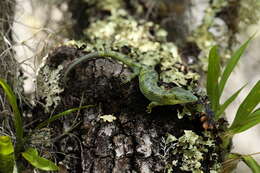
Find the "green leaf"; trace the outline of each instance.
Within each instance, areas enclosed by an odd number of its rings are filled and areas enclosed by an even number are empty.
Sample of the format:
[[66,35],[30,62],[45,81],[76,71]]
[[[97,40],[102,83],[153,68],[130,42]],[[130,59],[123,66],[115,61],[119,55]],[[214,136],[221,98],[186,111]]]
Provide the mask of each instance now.
[[225,160],[222,164],[222,169],[221,173],[229,173],[233,172],[233,171],[237,166],[241,159],[241,158],[240,154],[233,153],[229,153],[231,154],[228,154],[227,159],[225,159]]
[[230,128],[231,131],[233,128],[238,126],[238,124],[243,124],[243,121],[250,120],[248,119],[250,114],[259,103],[260,101],[260,79],[251,90],[250,92],[244,100],[240,105],[237,112],[234,120]]
[[35,129],[36,130],[40,129],[54,121],[64,116],[68,115],[73,112],[83,109],[90,108],[90,107],[94,107],[96,105],[85,105],[87,106],[83,106],[78,108],[73,108],[60,113],[55,115],[51,117],[47,120],[39,124]]
[[260,124],[260,109],[257,110],[249,115],[248,118],[235,126],[234,126],[228,130],[228,133],[232,134],[232,135],[243,132],[244,131],[258,124],[259,122]]
[[7,99],[12,108],[12,109],[14,113],[14,117],[13,117],[16,133],[16,142],[17,140],[16,147],[17,152],[19,152],[21,149],[23,145],[23,131],[22,118],[16,101],[16,97],[13,92],[9,85],[2,79],[0,77],[0,84],[7,96]]
[[237,91],[230,97],[223,103],[225,104],[220,105],[219,109],[216,114],[216,117],[217,119],[221,117],[221,116],[229,105],[234,101],[242,90],[246,85],[245,85],[242,87]]
[[220,97],[218,90],[219,92],[218,80],[220,73],[220,59],[217,50],[217,46],[215,46],[211,48],[209,55],[209,59],[207,79],[207,93],[211,102],[213,111],[216,112],[218,108],[219,104],[219,95]]
[[10,137],[6,136],[0,136],[0,172],[7,173],[11,173],[13,172],[14,162],[14,148]]
[[240,46],[238,50],[237,49],[229,60],[221,77],[219,85],[219,97],[221,96],[226,83],[231,73],[237,64],[242,54],[243,54],[249,43],[252,39],[254,36],[254,35],[250,37],[245,43]]
[[14,152],[14,150],[12,142],[10,137],[6,136],[0,136],[0,154],[3,155],[8,155]]
[[33,148],[30,148],[28,149],[24,152],[22,152],[22,156],[31,164],[36,168],[47,171],[52,171],[59,170],[59,167],[57,166],[51,161],[39,156],[37,150]]
[[260,166],[251,156],[247,155],[242,155],[242,159],[245,164],[250,168],[253,173],[260,173]]

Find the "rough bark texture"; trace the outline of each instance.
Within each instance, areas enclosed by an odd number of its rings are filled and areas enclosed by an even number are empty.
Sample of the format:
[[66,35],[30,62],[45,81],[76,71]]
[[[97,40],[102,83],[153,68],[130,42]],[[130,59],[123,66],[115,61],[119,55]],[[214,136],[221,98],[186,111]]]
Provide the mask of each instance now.
[[[33,116],[25,118],[26,129],[25,136],[39,123],[60,112],[84,105],[95,105],[93,107],[69,114],[33,133],[25,147],[30,146],[37,148],[41,155],[60,164],[61,172],[84,173],[122,173],[139,172],[143,173],[162,172],[171,173],[199,172],[213,173],[221,171],[221,164],[230,148],[221,148],[222,141],[220,137],[226,129],[227,125],[226,121],[222,119],[217,122],[212,121],[212,115],[207,97],[199,91],[197,78],[198,72],[206,69],[207,65],[206,59],[209,49],[217,43],[220,47],[221,58],[229,57],[234,41],[234,35],[238,30],[240,0],[212,0],[204,1],[207,5],[199,25],[193,27],[192,13],[193,1],[187,0],[92,0],[67,0],[68,9],[66,17],[70,16],[73,24],[72,28],[66,28],[71,39],[79,40],[57,47],[50,52],[37,73],[37,82],[35,105],[29,105],[34,109],[29,111]],[[154,66],[160,77],[158,85],[166,89],[179,86],[193,91],[198,98],[199,102],[182,105],[156,107],[150,115],[145,110],[149,102],[139,90],[139,82],[137,78],[128,83],[123,83],[122,79],[132,73],[130,69],[119,62],[113,60],[99,58],[87,61],[78,66],[69,75],[69,81],[64,83],[63,76],[64,72],[70,63],[81,56],[97,50],[113,50],[124,54],[138,62]],[[0,77],[5,78],[19,97],[22,90],[20,78],[17,78],[18,68],[13,57],[11,31],[15,4],[13,0],[1,0],[0,5],[1,9],[0,14],[0,50],[1,54],[0,71]],[[29,173],[31,166],[23,163]],[[214,125],[213,130],[206,125]],[[3,103],[1,111],[6,109]],[[109,118],[113,118],[110,123]]]
[[[168,1],[136,0],[132,1],[117,1],[109,3],[105,1],[68,1],[69,8],[75,21],[74,32],[70,35],[76,39],[86,39],[85,44],[69,44],[73,46],[62,46],[52,51],[38,74],[38,101],[46,106],[37,105],[35,111],[42,120],[48,118],[51,111],[58,112],[82,105],[94,104],[95,108],[85,109],[73,114],[51,124],[48,129],[54,138],[50,140],[51,145],[39,148],[61,153],[54,155],[58,162],[66,168],[68,172],[101,173],[111,172],[115,173],[138,172],[146,173],[159,172],[203,172],[218,171],[226,151],[220,148],[221,141],[219,136],[227,125],[224,120],[216,122],[214,130],[206,131],[200,119],[202,112],[191,108],[200,104],[205,110],[208,105],[207,98],[199,93],[197,95],[201,101],[183,107],[183,105],[156,107],[150,115],[145,112],[146,107],[149,102],[142,94],[138,87],[138,80],[135,79],[125,85],[120,79],[132,72],[128,68],[115,61],[106,59],[94,59],[81,64],[69,75],[69,81],[65,87],[62,76],[68,65],[75,59],[94,50],[112,49],[132,56],[136,55],[153,58],[154,54],[164,57],[159,59],[158,73],[162,74],[175,68],[184,75],[183,79],[188,82],[180,85],[186,87],[192,84],[193,79],[186,79],[191,68],[198,70],[202,66],[196,66],[199,55],[203,56],[209,49],[200,38],[207,38],[214,43],[220,41],[217,36],[207,31],[213,26],[206,22],[191,32],[186,21],[187,14],[190,6],[189,1]],[[164,27],[169,33],[168,40],[175,42],[183,60],[192,67],[189,69],[180,62],[165,68],[165,56],[172,47],[163,37],[157,36],[159,32],[158,27],[153,24],[147,24],[145,20],[150,20]],[[125,25],[121,23],[128,21],[137,27],[144,25],[144,37],[141,37],[140,42],[148,41],[140,46],[128,40],[128,36],[132,31],[120,31]],[[218,15],[225,19],[225,9],[221,14],[221,6],[211,14],[212,21]],[[103,29],[110,25],[117,26],[114,34],[107,36],[105,28],[103,33]],[[165,82],[163,78],[157,84],[170,88],[177,84],[172,81]],[[111,115],[116,119],[111,122],[106,122],[101,117],[105,115]],[[124,9],[129,14],[122,17],[116,13],[120,9]],[[126,33],[123,46],[117,39],[121,39],[121,33]],[[159,50],[153,50],[149,47],[143,47],[150,44]],[[186,109],[191,106],[190,116]],[[183,119],[177,118],[180,114],[184,115]],[[119,23],[113,16],[118,16]],[[164,51],[165,45],[170,46]],[[108,39],[111,44],[105,44]],[[168,138],[173,135],[176,139]],[[52,81],[59,81],[53,85]],[[189,35],[193,39],[187,39]],[[234,27],[231,23],[227,25]],[[49,143],[47,139],[44,144]],[[201,32],[205,35],[197,34]],[[44,89],[45,85],[49,87]]]
[[[65,85],[63,79],[63,73],[71,62],[81,56],[93,51],[106,49],[113,50],[126,54],[138,61],[154,65],[161,77],[157,84],[168,89],[177,85],[187,89],[198,86],[194,76],[198,75],[193,71],[200,71],[203,65],[199,59],[204,56],[213,43],[223,43],[220,37],[208,31],[213,28],[213,22],[204,22],[191,32],[189,24],[186,20],[191,6],[189,0],[165,0],[161,1],[147,0],[136,0],[130,1],[124,0],[106,1],[84,0],[68,0],[68,9],[74,22],[70,38],[84,40],[84,44],[78,42],[61,46],[50,52],[46,60],[40,68],[37,75],[36,106],[33,106],[32,117],[27,117],[24,123],[34,122],[27,126],[28,129],[35,127],[37,123],[47,119],[52,115],[72,108],[91,104],[95,106],[63,117],[40,130],[32,136],[30,144],[41,151],[41,155],[60,164],[64,172],[81,173],[116,173],[139,172],[143,173],[162,172],[174,172],[174,173],[219,171],[223,157],[227,151],[220,147],[222,142],[219,136],[223,132],[227,125],[224,119],[214,123],[214,129],[208,130],[203,126],[205,122],[200,119],[203,113],[210,114],[204,111],[209,104],[206,96],[197,91],[200,102],[185,105],[164,106],[155,108],[151,114],[146,113],[146,106],[150,103],[140,92],[137,78],[128,83],[123,83],[122,78],[132,72],[128,68],[116,61],[108,59],[94,59],[81,64],[69,75],[69,82]],[[212,7],[213,2],[209,0],[209,8],[214,11],[210,14],[212,21],[218,16],[228,21],[232,20],[225,13],[228,6]],[[138,35],[141,28],[144,33],[136,40],[127,37],[130,33]],[[1,25],[10,40],[9,24],[4,22]],[[102,33],[104,28],[109,25],[116,26],[111,37],[109,28]],[[229,31],[236,32],[235,23],[227,23]],[[107,114],[115,118],[112,122],[108,122],[103,119]],[[121,31],[125,24],[121,22],[129,23],[129,30]],[[228,40],[232,39],[232,34],[223,36]],[[221,48],[230,48],[230,45],[223,44]],[[200,112],[196,107],[198,105],[204,108]],[[175,57],[175,47],[180,53]],[[162,28],[169,32],[167,36]],[[0,15],[7,15],[0,10]],[[7,46],[3,48],[0,42],[3,53]],[[207,46],[206,41],[212,43]],[[139,27],[139,30],[133,30]]]
[[[50,125],[53,136],[59,136],[55,140],[56,151],[63,153],[65,157],[56,157],[68,168],[69,172],[100,173],[115,172],[113,173],[132,172],[163,172],[167,170],[167,164],[174,160],[179,160],[178,164],[173,168],[173,172],[186,172],[179,169],[182,165],[182,152],[171,155],[169,146],[165,145],[167,133],[171,134],[178,138],[182,136],[185,130],[190,130],[203,136],[203,140],[207,141],[208,137],[203,134],[204,130],[198,116],[195,112],[193,118],[177,119],[177,109],[181,110],[182,106],[178,105],[174,106],[167,106],[155,108],[150,115],[145,112],[148,101],[139,90],[137,79],[125,84],[121,82],[122,75],[129,75],[129,70],[113,60],[95,59],[87,62],[79,66],[74,72],[70,74],[70,79],[67,86],[62,94],[61,104],[57,107],[56,111],[60,112],[66,108],[89,104],[96,104],[94,108],[80,111],[79,115],[74,114]],[[48,58],[47,64],[55,68],[61,63],[68,64],[72,57],[76,58],[84,53],[83,51],[74,47],[64,47],[57,48]],[[216,162],[215,158],[220,162],[222,157],[215,157],[210,155],[217,152],[220,156],[222,152],[218,147],[207,146],[208,152],[201,161],[203,171],[208,173]],[[111,123],[105,122],[101,119],[100,115],[112,115],[117,118]],[[211,130],[215,145],[218,138],[218,133],[222,130],[218,129]],[[61,127],[69,129],[74,127],[68,134],[60,136],[63,131]],[[36,111],[39,113],[39,106]],[[75,128],[75,124],[79,123]]]

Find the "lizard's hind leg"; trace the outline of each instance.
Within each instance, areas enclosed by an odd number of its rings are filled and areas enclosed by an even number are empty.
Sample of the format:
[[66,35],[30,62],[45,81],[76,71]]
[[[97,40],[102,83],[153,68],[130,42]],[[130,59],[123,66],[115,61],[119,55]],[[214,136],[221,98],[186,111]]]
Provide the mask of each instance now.
[[130,74],[124,78],[122,82],[124,83],[124,84],[129,82],[133,79],[140,74],[140,69],[136,67],[134,68],[133,69],[133,73]]

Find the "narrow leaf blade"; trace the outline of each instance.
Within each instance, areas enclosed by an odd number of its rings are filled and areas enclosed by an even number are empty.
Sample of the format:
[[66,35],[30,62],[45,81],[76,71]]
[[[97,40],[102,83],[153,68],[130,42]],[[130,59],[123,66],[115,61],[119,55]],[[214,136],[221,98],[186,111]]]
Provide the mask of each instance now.
[[260,79],[251,90],[247,96],[244,100],[239,107],[234,120],[230,128],[231,129],[239,124],[243,123],[243,121],[247,120],[249,115],[259,103],[260,101]]
[[230,173],[230,172],[234,171],[234,170],[237,166],[241,159],[241,158],[240,154],[233,153],[229,153],[231,154],[228,154],[227,158],[222,164],[222,169],[221,173]]
[[242,159],[245,164],[250,168],[253,173],[260,173],[260,165],[256,162],[254,158],[248,155],[242,155]]
[[56,164],[51,161],[39,156],[37,150],[33,148],[30,148],[28,149],[24,152],[22,154],[23,157],[31,164],[35,167],[42,170],[48,171],[52,171],[59,170],[59,167],[55,165]]
[[237,64],[240,58],[244,52],[248,45],[251,40],[253,39],[254,35],[252,36],[243,44],[238,48],[240,49],[237,49],[229,60],[221,77],[219,85],[219,95],[221,96],[226,83],[231,73]]
[[221,117],[221,116],[229,105],[234,101],[242,90],[246,85],[245,85],[242,87],[237,91],[230,97],[221,105],[220,106],[218,112],[217,110],[216,117],[217,119]]
[[250,114],[247,119],[240,123],[235,126],[229,128],[229,133],[234,134],[240,133],[260,123],[260,109]]
[[40,129],[54,121],[64,116],[68,115],[73,112],[83,109],[90,108],[90,107],[94,107],[94,105],[85,105],[87,106],[83,106],[78,108],[73,108],[60,113],[55,115],[43,122],[38,125],[35,129],[35,130]]
[[213,111],[217,111],[219,104],[219,92],[218,80],[220,73],[220,59],[217,50],[217,46],[215,46],[211,48],[209,55],[208,71],[207,78],[207,93],[209,97],[212,107]]
[[7,99],[12,108],[12,109],[14,113],[14,117],[13,117],[16,133],[17,142],[17,146],[16,147],[18,151],[17,152],[21,149],[23,144],[22,145],[23,134],[22,119],[21,114],[18,107],[16,100],[16,97],[11,88],[4,80],[0,78],[0,85],[3,89],[6,95],[7,95]]

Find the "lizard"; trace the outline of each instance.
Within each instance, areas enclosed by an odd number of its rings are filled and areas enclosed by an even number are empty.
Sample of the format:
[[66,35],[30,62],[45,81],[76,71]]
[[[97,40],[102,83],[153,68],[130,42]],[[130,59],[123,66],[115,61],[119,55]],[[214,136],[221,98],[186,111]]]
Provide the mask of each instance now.
[[95,58],[109,58],[109,57],[113,59],[121,62],[130,68],[133,72],[126,81],[127,82],[134,78],[134,77],[138,76],[139,83],[139,87],[141,92],[151,103],[147,107],[147,113],[151,113],[152,109],[157,106],[183,104],[197,101],[198,100],[196,96],[192,94],[189,90],[186,90],[180,87],[174,87],[168,90],[161,88],[158,84],[159,76],[157,72],[154,67],[149,66],[136,62],[132,59],[128,58],[124,54],[113,51],[97,51],[82,56],[71,63],[65,71],[64,77],[65,85],[67,81],[68,75],[76,66],[84,61]]

